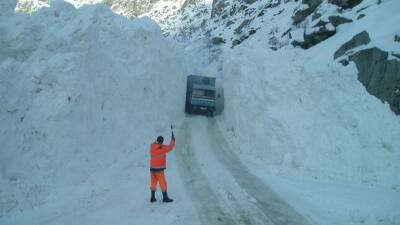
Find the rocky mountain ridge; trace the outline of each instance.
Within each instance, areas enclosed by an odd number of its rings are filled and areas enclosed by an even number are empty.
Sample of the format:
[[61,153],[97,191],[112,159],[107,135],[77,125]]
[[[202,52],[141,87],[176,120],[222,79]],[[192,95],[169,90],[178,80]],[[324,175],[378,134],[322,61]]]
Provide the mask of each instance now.
[[[355,63],[358,70],[358,79],[365,86],[367,91],[389,105],[396,114],[400,114],[400,60],[399,30],[396,34],[396,19],[387,19],[381,24],[381,18],[372,19],[367,17],[373,17],[375,12],[381,10],[389,11],[397,6],[394,1],[370,0],[304,0],[300,1],[282,0],[271,0],[267,1],[245,0],[236,1],[230,0],[214,0],[212,3],[211,12],[205,11],[207,19],[203,19],[203,25],[194,30],[190,29],[180,29],[190,33],[198,33],[193,36],[202,36],[209,39],[211,45],[224,45],[232,48],[242,43],[257,32],[263,32],[268,42],[267,48],[274,50],[290,45],[307,50],[337,35],[343,36],[346,24],[355,23],[362,29],[359,33],[354,32],[353,38],[345,40],[336,52],[332,52],[332,57],[346,66],[350,60]],[[386,30],[376,31],[376,27],[381,25],[388,26]],[[191,24],[190,20],[182,24]],[[174,35],[182,35],[181,32]],[[372,23],[377,23],[375,27]],[[339,51],[341,56],[337,56]]]

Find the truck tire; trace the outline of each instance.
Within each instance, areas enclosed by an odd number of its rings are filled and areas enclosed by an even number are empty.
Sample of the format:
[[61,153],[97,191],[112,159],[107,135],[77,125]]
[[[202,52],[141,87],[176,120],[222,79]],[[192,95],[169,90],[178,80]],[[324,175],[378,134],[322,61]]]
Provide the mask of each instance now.
[[185,112],[188,113],[189,113],[189,107],[188,102],[185,102]]
[[185,112],[189,114],[193,114],[193,108],[191,104],[187,102],[185,104]]

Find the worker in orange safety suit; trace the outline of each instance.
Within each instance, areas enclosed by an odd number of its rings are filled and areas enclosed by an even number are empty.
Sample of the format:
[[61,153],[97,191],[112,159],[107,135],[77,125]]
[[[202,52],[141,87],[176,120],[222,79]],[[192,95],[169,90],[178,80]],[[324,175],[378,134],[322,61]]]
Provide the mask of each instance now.
[[172,151],[175,145],[175,138],[173,132],[172,133],[171,140],[169,145],[163,145],[164,138],[161,136],[157,136],[157,141],[151,144],[150,149],[150,153],[151,157],[150,162],[150,168],[151,182],[150,180],[151,197],[150,202],[156,202],[155,194],[157,183],[159,183],[163,196],[163,202],[172,202],[173,200],[168,197],[167,190],[167,183],[165,179],[164,171],[166,168],[166,153]]

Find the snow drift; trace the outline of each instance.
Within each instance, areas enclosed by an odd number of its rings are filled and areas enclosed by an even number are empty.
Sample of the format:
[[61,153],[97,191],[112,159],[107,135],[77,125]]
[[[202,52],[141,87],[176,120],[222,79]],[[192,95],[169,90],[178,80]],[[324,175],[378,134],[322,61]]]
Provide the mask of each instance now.
[[[168,125],[183,117],[185,82],[184,71],[181,64],[181,54],[174,45],[164,40],[158,25],[147,18],[130,21],[113,13],[106,6],[98,5],[76,9],[70,4],[53,0],[51,8],[43,8],[30,16],[21,14],[12,14],[12,7],[3,7],[0,20],[0,99],[1,104],[0,113],[0,217],[6,213],[16,213],[44,203],[50,196],[73,195],[74,187],[90,182],[102,182],[101,180],[91,181],[91,177],[123,160],[130,172],[147,167],[147,151],[149,143],[159,134],[167,136]],[[3,4],[10,6],[9,1]]]

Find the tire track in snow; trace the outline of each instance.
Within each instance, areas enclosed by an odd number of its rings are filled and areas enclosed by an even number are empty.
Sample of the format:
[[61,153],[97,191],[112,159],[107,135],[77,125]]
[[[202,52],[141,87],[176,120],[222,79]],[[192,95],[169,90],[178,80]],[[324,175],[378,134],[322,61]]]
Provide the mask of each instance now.
[[210,142],[212,145],[212,150],[217,158],[227,170],[231,172],[237,183],[251,196],[256,200],[256,205],[268,218],[274,225],[313,225],[316,223],[308,219],[297,213],[295,209],[287,203],[277,194],[257,177],[251,173],[247,167],[243,164],[229,147],[228,143],[220,131],[215,119],[208,119],[208,135]]
[[177,142],[175,153],[175,156],[177,161],[179,172],[181,176],[185,187],[191,197],[198,214],[200,221],[205,225],[231,225],[235,224],[231,217],[224,212],[218,202],[219,201],[216,195],[211,188],[207,180],[203,175],[199,164],[195,157],[190,130],[190,125],[186,119],[183,123],[182,128],[178,135],[179,135],[178,140],[182,140],[182,142]]
[[208,118],[201,116],[190,117],[190,125],[188,131],[192,136],[190,142],[194,149],[195,155],[203,173],[209,182],[210,187],[215,193],[225,213],[230,215],[230,218],[234,221],[236,225],[272,225],[272,223],[258,207],[253,203],[254,199],[243,190],[232,175],[220,162],[214,155],[208,135]]

